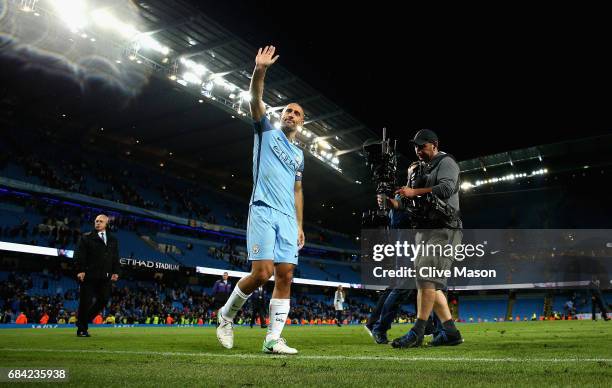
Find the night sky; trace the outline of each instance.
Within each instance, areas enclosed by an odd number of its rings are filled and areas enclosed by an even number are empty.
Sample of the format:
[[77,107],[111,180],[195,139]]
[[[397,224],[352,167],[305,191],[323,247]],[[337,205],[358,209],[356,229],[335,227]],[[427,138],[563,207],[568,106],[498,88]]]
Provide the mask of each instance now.
[[540,13],[505,10],[503,14],[494,13],[488,18],[481,14],[488,10],[464,10],[469,16],[459,16],[449,9],[442,13],[399,9],[395,2],[368,2],[367,8],[352,2],[333,2],[207,1],[192,2],[228,29],[255,46],[275,43],[281,56],[280,63],[309,83],[375,131],[387,126],[393,138],[399,138],[401,147],[420,127],[438,131],[443,147],[462,159],[529,146],[588,136],[612,131],[611,104],[612,68],[604,41],[608,35],[605,25],[577,14],[568,19],[544,11]]

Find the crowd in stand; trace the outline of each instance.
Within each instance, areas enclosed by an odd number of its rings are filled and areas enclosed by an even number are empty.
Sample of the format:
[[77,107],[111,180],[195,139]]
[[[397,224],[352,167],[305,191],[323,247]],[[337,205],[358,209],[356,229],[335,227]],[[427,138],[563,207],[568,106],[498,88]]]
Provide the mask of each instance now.
[[[34,195],[29,196],[4,193],[0,198],[1,202],[24,208],[25,214],[40,214],[40,221],[32,222],[26,216],[21,216],[19,220],[9,225],[0,225],[0,240],[4,237],[8,240],[33,245],[45,246],[61,249],[74,249],[82,232],[91,231],[93,220],[100,210],[83,206],[65,205],[58,201]],[[229,263],[231,270],[246,271],[250,270],[244,249],[240,250],[238,246],[244,242],[234,239],[206,234],[201,230],[178,227],[170,223],[153,222],[136,216],[110,212],[111,221],[109,225],[111,233],[120,230],[133,232],[140,235],[154,235],[159,232],[163,232],[196,239],[204,238],[221,243],[221,247],[210,246],[208,250],[209,256]],[[177,244],[179,250],[185,252],[193,249],[193,243]],[[325,258],[336,260],[347,255],[335,253],[328,253]],[[340,275],[331,273],[329,280],[341,280]],[[175,260],[181,261],[181,255],[172,255]],[[319,263],[320,269],[325,270],[325,264]],[[295,273],[296,278],[300,276],[299,267]],[[127,256],[134,257],[133,253]],[[170,244],[165,246],[170,249]]]
[[[167,323],[180,324],[215,323],[216,311],[212,298],[204,288],[188,286],[180,287],[170,287],[161,282],[137,282],[127,286],[113,286],[111,298],[105,310],[101,315],[102,322],[115,323]],[[48,280],[59,280],[60,274],[42,274],[44,280],[42,290],[37,296],[32,293],[33,283],[31,275],[10,273],[6,282],[0,283],[0,323],[15,323],[21,316],[28,323],[74,323],[76,319],[76,311],[65,307],[67,301],[76,301],[78,289],[63,290],[59,289],[53,290],[48,288]],[[306,296],[299,296],[295,298],[289,318],[293,323],[312,322],[319,323],[330,322],[336,315],[331,301],[318,301]],[[370,313],[370,306],[364,303],[352,302],[349,298],[344,318],[353,323],[363,322]],[[248,322],[251,307],[248,303],[236,319],[239,324]]]
[[245,271],[250,271],[248,262],[244,251],[241,252],[237,250],[233,241],[229,240],[221,247],[210,246],[208,250],[209,257],[210,256],[220,260],[225,260],[231,265],[230,269],[234,270]]
[[[39,130],[32,134],[33,139],[18,139],[6,136],[0,157],[0,170],[5,168],[10,162],[22,168],[26,176],[37,177],[43,186],[87,195],[116,202],[215,224],[219,222],[238,228],[245,229],[247,221],[246,211],[234,212],[228,205],[224,211],[225,221],[218,220],[212,213],[210,205],[205,203],[208,189],[193,181],[164,176],[164,172],[145,172],[147,167],[139,167],[135,164],[122,163],[120,167],[115,166],[117,161],[106,161],[104,156],[92,154],[88,155],[63,151],[69,151],[64,139],[56,139],[51,131]],[[307,231],[309,241],[321,244],[331,243],[330,239],[324,231]],[[145,194],[148,190],[156,193],[160,199],[154,201]],[[46,155],[49,149],[58,150],[52,155]],[[32,148],[40,144],[40,150],[33,152]],[[153,180],[153,176],[158,176],[159,180]]]
[[[200,186],[190,182],[182,182],[180,190],[175,184],[161,183],[155,183],[148,174],[135,172],[130,169],[123,167],[117,172],[116,168],[111,168],[101,160],[92,157],[86,161],[79,155],[71,155],[70,160],[54,153],[54,165],[50,164],[45,156],[38,156],[21,149],[17,142],[10,149],[4,150],[0,163],[0,169],[6,167],[9,161],[22,167],[26,176],[37,177],[43,186],[87,195],[120,203],[205,221],[211,223],[217,223],[217,218],[211,214],[211,208],[201,201],[205,191]],[[228,212],[226,217],[233,227],[245,228],[246,223],[246,217]],[[140,192],[146,189],[151,189],[157,192],[161,198],[161,202],[153,201],[143,197]],[[95,187],[88,180],[91,176],[100,184]],[[62,143],[56,146],[62,148]]]
[[73,323],[76,319],[76,314],[64,308],[65,301],[72,301],[76,300],[76,290],[64,290],[60,289],[52,290],[49,287],[49,280],[58,280],[62,275],[58,273],[52,274],[45,274],[46,278],[41,287],[45,295],[31,295],[30,292],[33,287],[32,277],[27,274],[21,274],[9,273],[7,281],[0,283],[0,323],[9,323],[19,321],[19,318],[28,322],[60,323],[67,323],[72,319]]

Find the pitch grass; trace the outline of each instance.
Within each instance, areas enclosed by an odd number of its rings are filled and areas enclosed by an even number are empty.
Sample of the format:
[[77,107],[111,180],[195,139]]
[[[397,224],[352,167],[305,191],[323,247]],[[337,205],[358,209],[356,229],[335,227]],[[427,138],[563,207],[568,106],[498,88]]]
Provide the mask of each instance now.
[[[235,348],[227,351],[218,345],[213,327],[182,328],[92,328],[92,338],[77,338],[73,329],[0,329],[0,367],[29,368],[68,368],[71,380],[65,386],[207,386],[369,386],[548,386],[552,385],[591,386],[612,386],[612,322],[570,321],[541,322],[464,324],[459,326],[466,343],[456,347],[397,350],[387,345],[375,345],[362,326],[326,327],[286,327],[284,335],[290,345],[299,349],[300,355],[283,357],[265,355],[260,352],[265,331],[258,328],[239,327],[235,329]],[[408,326],[393,326],[390,337],[394,338],[404,333]]]

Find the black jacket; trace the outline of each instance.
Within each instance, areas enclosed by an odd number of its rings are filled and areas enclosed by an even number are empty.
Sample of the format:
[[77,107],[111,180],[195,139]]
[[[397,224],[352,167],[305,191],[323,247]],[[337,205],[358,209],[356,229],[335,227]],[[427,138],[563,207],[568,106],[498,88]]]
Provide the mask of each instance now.
[[83,234],[78,244],[74,255],[77,273],[85,272],[85,280],[90,279],[104,279],[109,278],[113,274],[119,274],[120,266],[118,248],[118,240],[106,231],[107,244],[105,245],[103,241],[96,231]]
[[266,301],[265,289],[263,287],[261,293],[259,287],[254,290],[254,291],[252,295],[252,303],[256,304],[260,304],[264,305]]

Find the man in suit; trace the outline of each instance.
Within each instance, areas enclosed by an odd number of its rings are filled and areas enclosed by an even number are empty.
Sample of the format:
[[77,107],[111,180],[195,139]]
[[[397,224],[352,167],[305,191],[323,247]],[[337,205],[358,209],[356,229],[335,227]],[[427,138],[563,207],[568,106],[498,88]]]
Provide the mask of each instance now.
[[265,302],[266,304],[265,290],[263,285],[255,289],[252,295],[252,312],[250,325],[251,329],[256,321],[258,315],[260,319],[260,324],[261,328],[267,328],[266,321]]
[[75,251],[75,257],[78,281],[80,282],[80,296],[78,312],[77,337],[89,337],[88,325],[97,314],[104,309],[110,297],[111,289],[111,282],[117,281],[120,263],[119,262],[118,243],[116,238],[107,232],[108,219],[106,215],[100,214],[95,219],[94,225],[95,231],[83,234]]
[[228,272],[224,272],[222,278],[216,281],[213,287],[212,293],[213,295],[213,300],[215,309],[218,309],[226,303],[232,291],[232,284],[228,281],[229,275],[228,277]]

